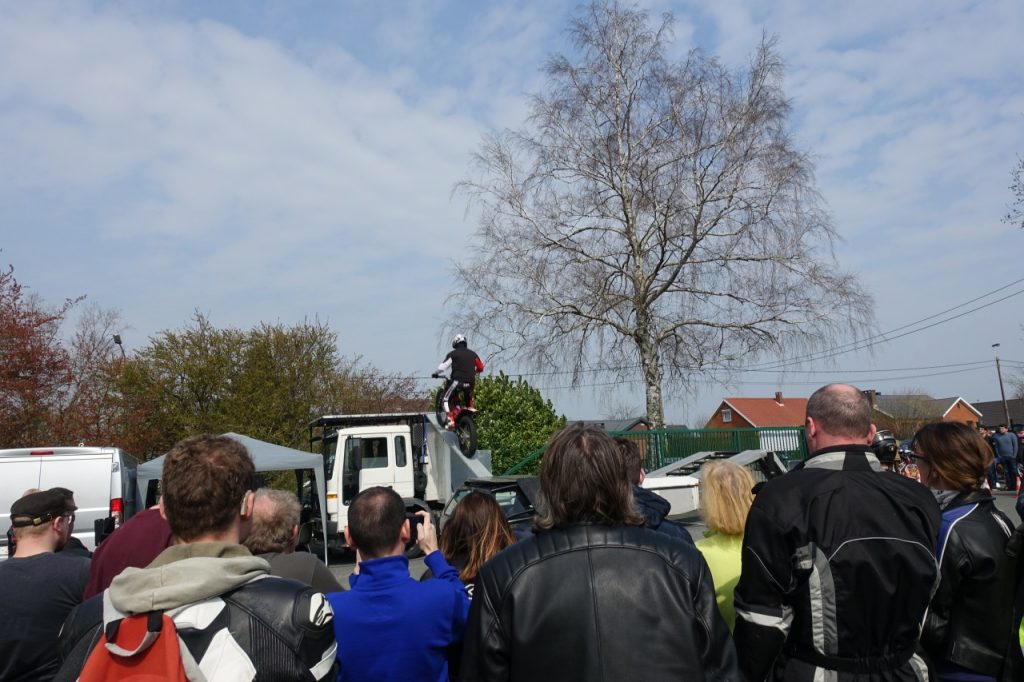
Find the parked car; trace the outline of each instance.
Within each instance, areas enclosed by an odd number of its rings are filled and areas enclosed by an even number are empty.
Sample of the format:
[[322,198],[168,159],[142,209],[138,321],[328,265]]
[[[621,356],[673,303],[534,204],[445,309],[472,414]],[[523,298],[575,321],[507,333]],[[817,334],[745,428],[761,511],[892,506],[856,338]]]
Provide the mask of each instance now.
[[442,533],[445,524],[452,515],[456,506],[471,491],[481,491],[493,496],[503,511],[518,539],[528,537],[532,531],[533,518],[536,512],[535,503],[540,487],[540,478],[535,476],[523,477],[500,476],[487,479],[469,479],[454,492],[442,512],[439,523],[439,527]]
[[0,540],[0,561],[8,557],[8,540],[5,532],[10,526],[10,506],[30,488],[47,489],[54,487],[64,487],[73,491],[77,507],[74,534],[90,551],[107,535],[136,512],[136,471],[138,460],[117,447],[37,447],[0,450],[0,526],[3,536]]

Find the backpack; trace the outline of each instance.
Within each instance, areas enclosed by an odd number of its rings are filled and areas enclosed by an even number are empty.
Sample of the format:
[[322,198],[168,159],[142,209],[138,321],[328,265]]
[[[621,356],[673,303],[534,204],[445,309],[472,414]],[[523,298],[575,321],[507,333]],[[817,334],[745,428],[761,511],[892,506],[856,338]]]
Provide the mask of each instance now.
[[117,680],[133,682],[188,681],[181,657],[178,637],[173,621],[160,610],[112,621],[106,625],[103,636],[90,654],[79,676],[79,682],[104,682]]

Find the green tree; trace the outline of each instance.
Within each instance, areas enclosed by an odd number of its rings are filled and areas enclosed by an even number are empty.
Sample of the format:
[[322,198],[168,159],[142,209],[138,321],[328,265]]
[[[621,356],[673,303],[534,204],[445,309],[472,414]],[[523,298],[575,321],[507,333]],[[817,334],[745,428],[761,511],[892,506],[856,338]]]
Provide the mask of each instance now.
[[[489,449],[492,453],[492,470],[497,474],[503,472],[546,443],[552,433],[565,425],[565,417],[557,415],[550,400],[545,400],[538,389],[531,387],[523,378],[513,379],[500,372],[496,375],[486,376],[477,381],[473,400],[477,409],[478,444],[480,449]],[[539,463],[535,462],[524,473],[535,472]]]
[[190,324],[181,330],[161,332],[125,364],[118,383],[125,400],[124,412],[135,415],[136,424],[149,441],[138,453],[148,458],[166,452],[178,439],[198,433],[238,432],[298,450],[308,446],[308,421],[323,414],[422,408],[426,405],[412,378],[386,375],[374,367],[339,354],[336,333],[319,321],[307,321],[291,326],[263,323],[248,331],[216,328],[204,315],[197,313]]

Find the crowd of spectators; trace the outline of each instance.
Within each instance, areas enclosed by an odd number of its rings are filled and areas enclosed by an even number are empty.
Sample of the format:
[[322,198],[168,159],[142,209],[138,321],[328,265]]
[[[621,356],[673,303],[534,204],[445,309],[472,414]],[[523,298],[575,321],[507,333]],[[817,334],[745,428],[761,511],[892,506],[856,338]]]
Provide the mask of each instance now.
[[[233,680],[467,680],[781,680],[1001,682],[1024,679],[1021,645],[1024,592],[1018,558],[1024,549],[1024,532],[996,509],[988,481],[995,453],[976,430],[951,422],[921,427],[910,446],[921,482],[885,472],[870,448],[875,433],[866,397],[852,386],[830,385],[816,391],[807,403],[806,434],[811,456],[792,471],[757,485],[747,468],[722,460],[701,467],[701,516],[709,530],[695,545],[687,530],[668,519],[668,505],[643,488],[643,459],[635,443],[577,423],[552,436],[541,463],[538,511],[532,536],[517,541],[496,500],[484,491],[471,492],[459,502],[440,537],[429,512],[408,515],[402,498],[389,487],[366,488],[352,500],[344,539],[357,554],[354,572],[343,586],[315,555],[295,549],[300,542],[300,506],[294,493],[254,488],[255,468],[244,446],[228,437],[198,436],[179,442],[165,458],[159,505],[135,515],[100,544],[93,555],[72,541],[76,507],[71,489],[29,490],[10,507],[14,554],[0,565],[0,681],[121,679],[158,663],[170,667],[148,679]],[[426,573],[411,577],[407,552],[413,544],[425,555]]]

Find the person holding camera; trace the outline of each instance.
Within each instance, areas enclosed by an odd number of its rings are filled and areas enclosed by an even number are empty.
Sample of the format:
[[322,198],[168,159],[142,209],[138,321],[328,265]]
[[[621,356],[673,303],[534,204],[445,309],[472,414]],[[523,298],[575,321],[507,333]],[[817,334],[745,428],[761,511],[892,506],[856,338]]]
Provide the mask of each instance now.
[[[333,608],[340,682],[395,680],[436,682],[448,679],[448,647],[462,640],[470,604],[468,595],[457,570],[449,565],[438,548],[437,532],[428,512],[417,512],[415,526],[407,516],[403,500],[392,488],[373,487],[360,492],[351,503],[345,535],[347,543],[357,551],[358,573],[350,576],[351,591],[327,594],[327,598]],[[407,544],[413,539],[426,556],[425,563],[436,579],[420,582],[411,577],[405,552]]]

